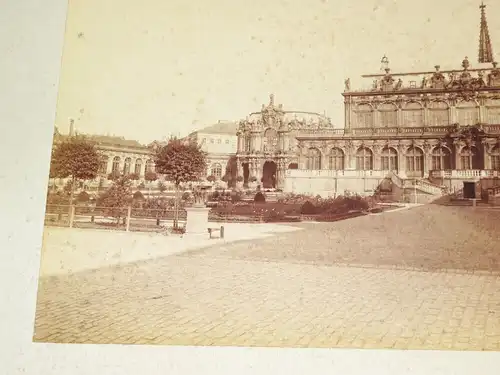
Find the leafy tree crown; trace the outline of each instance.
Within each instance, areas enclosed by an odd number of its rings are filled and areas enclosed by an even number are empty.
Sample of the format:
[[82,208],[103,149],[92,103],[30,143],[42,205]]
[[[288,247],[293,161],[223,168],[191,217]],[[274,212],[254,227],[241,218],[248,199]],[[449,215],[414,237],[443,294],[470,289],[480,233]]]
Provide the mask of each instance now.
[[64,141],[53,148],[51,160],[50,177],[63,178],[69,177],[80,180],[87,180],[97,178],[101,156],[94,144],[82,136],[76,136]]
[[155,164],[158,172],[165,175],[167,180],[174,182],[177,186],[182,183],[196,181],[199,179],[206,167],[206,155],[196,143],[192,142],[184,142],[178,139],[173,138],[164,146],[157,149],[155,157]]

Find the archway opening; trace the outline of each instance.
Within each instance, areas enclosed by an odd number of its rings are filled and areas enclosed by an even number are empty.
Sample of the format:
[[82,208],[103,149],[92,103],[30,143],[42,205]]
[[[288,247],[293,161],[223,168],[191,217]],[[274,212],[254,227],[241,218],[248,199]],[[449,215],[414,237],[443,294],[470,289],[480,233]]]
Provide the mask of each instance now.
[[288,169],[298,169],[298,163],[291,163],[288,165]]
[[248,185],[250,174],[249,164],[247,163],[242,163],[243,175],[243,183],[244,187],[247,187]]
[[461,169],[465,170],[469,170],[482,169],[482,161],[481,154],[477,148],[473,146],[463,148],[460,152],[459,156],[460,156],[460,164]]
[[277,166],[275,162],[271,161],[266,161],[263,166],[262,183],[263,188],[265,189],[274,188],[276,187],[276,178]]

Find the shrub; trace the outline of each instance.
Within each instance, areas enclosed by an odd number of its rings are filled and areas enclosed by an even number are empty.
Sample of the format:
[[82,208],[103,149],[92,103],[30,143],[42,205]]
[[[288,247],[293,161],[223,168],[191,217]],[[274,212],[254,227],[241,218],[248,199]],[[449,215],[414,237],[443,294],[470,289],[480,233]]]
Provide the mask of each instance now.
[[230,193],[231,195],[231,201],[234,202],[240,202],[242,200],[242,196],[241,192],[237,191],[233,191],[234,192]]
[[214,175],[211,175],[207,177],[207,181],[212,182],[214,182],[216,179]]
[[265,197],[263,193],[261,192],[257,192],[254,197],[254,202],[259,203],[265,203]]
[[90,197],[88,193],[84,191],[83,191],[78,194],[77,199],[78,202],[85,203],[89,201],[90,199]]
[[243,182],[244,180],[243,176],[239,175],[241,176],[237,176],[236,181],[239,182]]
[[318,210],[317,209],[315,205],[309,201],[307,201],[303,203],[301,207],[301,214],[308,215],[312,215],[316,214]]
[[190,199],[191,194],[188,192],[184,192],[182,195],[181,199],[184,201],[186,201]]
[[130,180],[134,180],[135,181],[140,179],[140,178],[139,174],[135,173],[132,173],[128,175],[128,176]]
[[136,191],[133,195],[133,199],[136,200],[144,200],[144,196],[140,191]]

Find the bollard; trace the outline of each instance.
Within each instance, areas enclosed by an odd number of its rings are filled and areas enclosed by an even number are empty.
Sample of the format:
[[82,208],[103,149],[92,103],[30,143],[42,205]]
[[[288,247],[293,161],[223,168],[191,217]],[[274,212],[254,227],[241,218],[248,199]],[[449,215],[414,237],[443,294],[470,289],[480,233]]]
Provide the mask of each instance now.
[[220,238],[223,239],[224,237],[224,226],[221,226],[220,231]]
[[476,201],[478,200],[474,198],[473,200],[472,198],[472,205],[474,209],[476,206]]
[[91,217],[91,223],[94,223],[95,222],[95,218],[93,214]]

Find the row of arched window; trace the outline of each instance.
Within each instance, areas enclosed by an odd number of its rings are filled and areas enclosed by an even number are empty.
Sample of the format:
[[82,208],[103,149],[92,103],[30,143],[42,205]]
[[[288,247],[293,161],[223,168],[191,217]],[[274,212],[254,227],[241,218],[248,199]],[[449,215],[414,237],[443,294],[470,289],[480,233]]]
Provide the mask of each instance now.
[[[128,157],[124,159],[123,167],[121,169],[121,159],[118,155],[112,159],[112,173],[118,173],[129,174],[134,173],[140,175],[143,163],[142,159],[136,159],[134,164],[132,162],[132,158]],[[103,174],[107,172],[109,161],[109,157],[105,156],[101,161],[100,165],[99,172]],[[148,172],[154,171],[154,161],[150,159],[146,161],[145,167],[145,171]]]
[[[398,107],[393,103],[383,103],[375,109],[370,104],[366,103],[357,106],[355,110],[356,118],[356,127],[362,128],[374,126],[375,113],[379,115],[380,126],[385,127],[394,127],[398,126]],[[428,113],[428,126],[445,126],[450,124],[450,120],[449,107],[447,103],[442,101],[435,101],[430,103],[427,109]],[[480,108],[475,101],[464,101],[457,104],[456,109],[457,122],[463,125],[473,125],[478,123],[480,118],[479,113]],[[424,108],[418,102],[411,102],[406,104],[402,110],[402,119],[404,126],[411,127],[420,127],[424,126]],[[485,122],[492,124],[500,123],[500,101],[495,101],[493,106],[487,106]]]
[[[475,147],[465,147],[460,150],[459,159],[461,169],[483,169],[481,152]],[[431,170],[447,170],[452,169],[452,154],[448,148],[440,146],[433,149],[431,153]],[[423,171],[424,159],[424,152],[420,148],[411,146],[404,154],[406,163],[405,168],[407,171],[414,172]],[[368,147],[359,147],[355,154],[357,170],[374,170],[374,160],[373,153]],[[398,152],[393,147],[385,147],[381,152],[381,170],[398,170]],[[345,169],[345,156],[343,150],[339,148],[333,148],[327,156],[328,169],[335,170],[341,170]],[[306,158],[306,169],[312,169],[314,170],[323,169],[323,159],[320,151],[316,148],[310,148],[307,153]],[[491,169],[500,170],[500,147],[495,147],[491,153]]]

